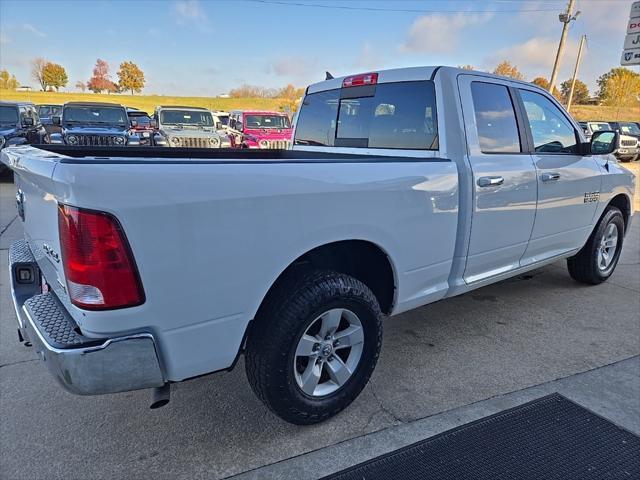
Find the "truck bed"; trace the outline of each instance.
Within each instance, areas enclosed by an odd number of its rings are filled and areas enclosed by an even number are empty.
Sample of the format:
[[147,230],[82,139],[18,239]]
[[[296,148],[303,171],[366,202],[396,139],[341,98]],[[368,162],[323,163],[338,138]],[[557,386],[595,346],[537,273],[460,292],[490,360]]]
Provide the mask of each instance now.
[[[115,333],[152,332],[165,359],[166,379],[175,381],[229,367],[233,363],[248,325],[270,287],[290,264],[317,247],[343,241],[367,242],[384,252],[392,260],[396,286],[392,312],[400,312],[443,297],[447,292],[455,248],[459,205],[458,172],[455,162],[431,156],[413,157],[361,154],[329,153],[289,150],[239,150],[126,147],[125,148],[48,146],[42,148],[16,147],[3,150],[2,159],[14,170],[16,185],[23,195],[25,236],[45,278],[84,335],[90,338],[107,337]],[[115,215],[126,234],[146,293],[146,302],[133,308],[87,312],[70,304],[64,287],[66,280],[63,263],[55,258],[61,251],[58,229],[58,208],[62,204]]]
[[60,160],[61,163],[76,163],[80,162],[103,163],[107,161],[131,163],[137,160],[146,163],[165,163],[173,159],[180,159],[180,162],[215,163],[241,162],[246,163],[267,163],[282,162],[303,163],[317,161],[324,163],[341,162],[360,163],[402,161],[422,162],[429,161],[450,161],[443,158],[431,156],[416,157],[412,155],[403,156],[400,150],[394,156],[370,154],[358,154],[296,150],[262,149],[243,149],[146,147],[80,146],[42,144],[33,147],[70,158]]

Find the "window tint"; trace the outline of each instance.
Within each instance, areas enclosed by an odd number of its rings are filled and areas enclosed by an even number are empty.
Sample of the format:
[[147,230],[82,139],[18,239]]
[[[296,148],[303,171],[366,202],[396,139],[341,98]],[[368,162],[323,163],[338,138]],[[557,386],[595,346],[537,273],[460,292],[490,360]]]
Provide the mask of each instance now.
[[516,153],[521,152],[521,147],[516,118],[512,101],[508,89],[505,85],[477,82],[472,82],[471,87],[479,142],[482,153]]
[[18,122],[18,110],[13,106],[0,106],[0,125],[16,125]]
[[437,148],[437,124],[434,87],[432,82],[425,81],[380,84],[376,86],[374,96],[340,99],[340,90],[326,91],[306,96],[299,114],[295,143],[299,145],[348,146],[359,146],[373,148],[408,149],[430,149]]
[[290,123],[288,117],[280,115],[246,115],[246,124],[247,128],[275,128],[282,129],[291,128]]
[[521,95],[529,122],[533,138],[535,151],[541,153],[577,153],[577,142],[574,128],[558,107],[547,98],[541,94],[526,90],[520,90]]
[[300,110],[298,121],[296,127],[296,133],[295,144],[300,145],[333,146],[334,142],[338,107],[339,102],[340,90],[331,90],[305,96],[303,103]]

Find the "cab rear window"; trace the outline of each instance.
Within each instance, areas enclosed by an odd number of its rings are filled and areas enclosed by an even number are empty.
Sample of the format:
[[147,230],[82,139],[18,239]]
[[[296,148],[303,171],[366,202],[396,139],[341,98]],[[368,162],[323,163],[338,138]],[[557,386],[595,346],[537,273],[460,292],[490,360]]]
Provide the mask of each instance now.
[[[306,96],[300,110],[294,143],[300,145],[429,150],[437,148],[437,122],[434,84],[430,81],[416,81],[379,84],[374,87],[362,87],[339,89],[310,94]],[[358,92],[362,92],[363,96],[358,96]]]

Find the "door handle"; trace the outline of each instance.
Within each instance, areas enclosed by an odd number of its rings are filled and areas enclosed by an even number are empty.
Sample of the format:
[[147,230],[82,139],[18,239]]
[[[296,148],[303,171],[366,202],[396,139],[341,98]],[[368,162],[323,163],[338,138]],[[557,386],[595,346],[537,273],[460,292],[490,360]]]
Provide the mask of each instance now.
[[478,187],[489,187],[502,185],[504,182],[504,178],[501,176],[488,176],[484,177],[480,177],[477,182]]
[[556,181],[560,179],[560,173],[551,172],[549,173],[544,173],[541,175],[541,179],[543,182]]

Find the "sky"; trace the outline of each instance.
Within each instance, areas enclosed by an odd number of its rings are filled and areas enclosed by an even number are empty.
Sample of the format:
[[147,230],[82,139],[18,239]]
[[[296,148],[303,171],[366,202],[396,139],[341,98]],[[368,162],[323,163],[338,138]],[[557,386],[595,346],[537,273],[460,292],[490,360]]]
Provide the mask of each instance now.
[[[15,74],[22,85],[38,86],[30,75],[30,61],[37,56],[64,65],[70,78],[67,90],[72,90],[76,82],[89,80],[97,57],[110,63],[113,80],[121,61],[134,61],[144,71],[147,81],[144,92],[149,94],[216,96],[244,83],[268,87],[280,87],[290,83],[300,86],[322,80],[327,70],[335,76],[391,68],[422,65],[474,65],[477,69],[491,71],[502,59],[508,59],[520,69],[528,81],[539,75],[549,79],[562,27],[557,15],[567,7],[565,0],[398,0],[394,1],[378,0],[111,0],[0,0],[0,68]],[[577,8],[581,13],[571,25],[558,81],[568,79],[573,72],[580,36],[587,34],[587,44],[579,76],[594,91],[597,77],[619,64],[631,0],[576,0]]]

